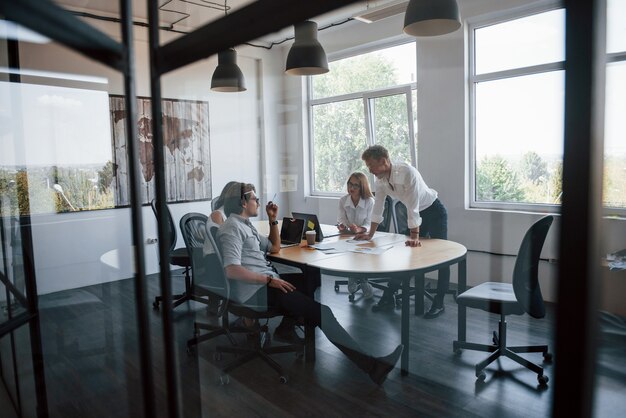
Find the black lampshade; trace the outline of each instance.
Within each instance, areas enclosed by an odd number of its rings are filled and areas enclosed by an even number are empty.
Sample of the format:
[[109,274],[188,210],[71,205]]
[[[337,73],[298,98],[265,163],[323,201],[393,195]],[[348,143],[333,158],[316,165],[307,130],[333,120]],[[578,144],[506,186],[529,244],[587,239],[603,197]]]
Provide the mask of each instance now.
[[404,32],[413,36],[434,36],[446,34],[457,30],[461,25],[458,7],[456,0],[411,0],[406,10],[404,24]]
[[295,40],[288,54],[285,73],[292,75],[316,75],[326,73],[329,71],[326,53],[317,39],[317,23],[310,21],[306,21],[294,25],[295,33]]
[[211,90],[223,92],[237,92],[246,91],[245,80],[241,69],[237,66],[236,59],[236,51],[231,48],[229,49],[218,53],[218,65],[213,74],[211,81]]

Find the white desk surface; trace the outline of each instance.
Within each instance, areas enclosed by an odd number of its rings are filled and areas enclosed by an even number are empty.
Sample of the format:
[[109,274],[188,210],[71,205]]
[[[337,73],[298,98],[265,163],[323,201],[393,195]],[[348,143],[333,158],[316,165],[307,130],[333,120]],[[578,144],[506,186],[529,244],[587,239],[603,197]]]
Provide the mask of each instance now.
[[[409,247],[404,245],[405,236],[401,241],[395,243],[390,249],[379,255],[358,253],[353,252],[341,253],[339,257],[314,260],[308,264],[326,271],[343,272],[347,274],[351,272],[382,274],[413,271],[430,268],[438,265],[464,256],[468,250],[462,245],[451,241],[436,239],[421,239],[422,247]],[[390,234],[389,240],[395,239],[396,234]]]

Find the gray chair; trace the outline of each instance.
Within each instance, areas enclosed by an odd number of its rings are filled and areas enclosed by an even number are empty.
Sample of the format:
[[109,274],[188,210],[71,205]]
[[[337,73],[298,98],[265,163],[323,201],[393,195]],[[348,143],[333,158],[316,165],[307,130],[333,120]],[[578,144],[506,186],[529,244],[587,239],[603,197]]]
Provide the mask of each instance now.
[[[191,262],[190,258],[185,247],[176,248],[176,244],[177,238],[175,226],[169,209],[167,209],[167,219],[168,217],[167,227],[170,235],[169,250],[170,264],[184,268],[185,288],[185,293],[177,294],[172,295],[173,303],[172,309],[186,301],[190,299],[191,291],[191,275],[190,277]],[[158,223],[159,217],[155,198],[151,202],[151,207]],[[153,303],[153,308],[158,310],[160,304],[163,300],[163,296],[156,296]]]
[[[207,227],[208,219],[206,215],[198,213],[190,213],[183,216],[180,221],[181,231],[191,263],[191,268],[194,279],[194,292],[199,295],[206,296],[211,300],[215,301],[213,315],[219,319],[221,325],[194,323],[194,337],[187,342],[187,349],[190,354],[193,346],[221,335],[227,335],[232,345],[236,344],[234,338],[229,330],[227,306],[223,295],[228,294],[227,283],[223,283],[223,277],[213,272],[216,268],[215,252],[205,255],[205,249],[209,244]],[[199,329],[211,331],[200,336]]]
[[[192,262],[194,266],[201,264],[203,269],[197,273],[208,279],[203,281],[199,276],[197,286],[204,288],[211,296],[220,298],[219,316],[223,317],[222,326],[217,329],[213,326],[201,323],[195,323],[194,326],[196,335],[187,342],[188,349],[201,342],[221,334],[228,335],[232,345],[216,347],[217,354],[226,353],[234,353],[239,356],[222,368],[220,380],[224,384],[229,382],[228,373],[241,365],[259,357],[279,374],[279,381],[284,384],[288,381],[281,365],[270,357],[274,354],[292,352],[302,355],[304,351],[304,344],[290,344],[274,346],[270,346],[270,337],[268,325],[268,319],[284,315],[276,309],[258,306],[243,305],[230,299],[230,289],[229,280],[225,273],[217,237],[218,227],[214,225],[209,227],[209,232],[206,236],[214,252],[210,255],[200,258],[201,246],[197,243],[193,243],[189,246],[192,256]],[[260,326],[258,334],[250,334],[250,329],[230,326],[227,321],[228,313],[241,317],[252,318],[258,321],[265,320],[264,324]],[[236,332],[248,332],[253,338],[252,344],[244,346],[236,344],[232,334]],[[190,215],[185,224],[193,222],[198,218]],[[210,329],[209,334],[199,335],[199,331],[203,329]]]
[[545,314],[545,308],[538,280],[538,268],[540,256],[546,237],[553,220],[553,216],[546,216],[531,226],[525,235],[519,249],[513,272],[512,284],[497,282],[486,282],[472,288],[457,296],[457,301],[459,305],[498,314],[500,315],[499,332],[493,332],[493,344],[489,345],[472,343],[464,341],[453,341],[454,352],[458,354],[464,349],[483,351],[491,353],[486,359],[475,365],[475,373],[478,381],[484,381],[486,377],[484,369],[495,360],[502,356],[507,357],[536,373],[540,385],[545,387],[549,378],[543,374],[544,369],[540,366],[529,361],[517,354],[520,353],[542,353],[545,361],[550,361],[552,358],[547,345],[527,346],[507,346],[506,329],[506,315],[520,315],[527,313],[534,318],[543,318]]
[[[195,286],[193,282],[193,276],[191,266],[191,259],[186,247],[176,248],[177,238],[175,225],[169,209],[167,209],[168,226],[170,235],[169,250],[170,264],[184,268],[183,274],[185,281],[185,292],[172,295],[173,302],[172,309],[185,302],[190,300],[206,304],[209,304],[209,299],[195,291]],[[159,305],[163,300],[162,296],[156,296],[153,303],[154,309],[159,309]],[[151,202],[152,209],[158,221],[158,212],[155,198]],[[213,313],[210,308],[209,306],[209,314]]]

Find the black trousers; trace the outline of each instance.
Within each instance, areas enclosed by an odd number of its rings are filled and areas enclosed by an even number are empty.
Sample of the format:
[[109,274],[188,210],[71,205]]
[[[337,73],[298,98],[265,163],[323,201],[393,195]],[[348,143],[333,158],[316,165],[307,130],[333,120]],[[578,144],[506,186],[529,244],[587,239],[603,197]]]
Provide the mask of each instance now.
[[[429,207],[420,212],[422,219],[422,223],[420,227],[420,237],[442,239],[447,239],[447,211],[441,200],[437,199]],[[442,306],[445,295],[449,287],[450,277],[450,267],[445,267],[438,270],[438,279],[437,290],[433,304],[437,306]],[[391,297],[401,286],[401,279],[390,279],[389,286],[385,291],[383,297]]]
[[267,302],[268,306],[275,308],[288,317],[302,317],[311,324],[320,328],[327,338],[361,369],[366,372],[370,372],[374,366],[375,360],[371,355],[367,354],[339,323],[330,308],[314,300],[307,285],[307,276],[301,272],[293,274],[282,274],[281,278],[291,283],[296,287],[295,291],[286,293],[278,289],[273,288],[261,289],[258,293],[266,290]]

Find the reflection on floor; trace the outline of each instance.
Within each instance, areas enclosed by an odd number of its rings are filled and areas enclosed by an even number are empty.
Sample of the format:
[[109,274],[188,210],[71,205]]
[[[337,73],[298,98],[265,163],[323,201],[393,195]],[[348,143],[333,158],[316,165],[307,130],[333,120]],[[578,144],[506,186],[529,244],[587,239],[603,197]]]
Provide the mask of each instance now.
[[[186,353],[185,341],[192,335],[194,320],[211,321],[204,305],[192,301],[174,310],[179,385],[183,401],[182,416],[268,416],[277,417],[299,415],[453,417],[457,416],[508,417],[550,416],[551,412],[552,388],[539,389],[534,373],[506,359],[498,360],[488,368],[486,383],[476,385],[473,365],[485,357],[485,353],[466,351],[456,357],[452,351],[452,342],[456,335],[457,310],[452,295],[446,297],[446,313],[434,320],[425,320],[420,317],[411,317],[410,376],[401,377],[398,369],[394,370],[382,388],[377,387],[317,331],[317,361],[313,366],[297,359],[294,354],[279,355],[276,359],[286,367],[290,378],[287,384],[280,384],[276,374],[260,361],[254,361],[233,371],[229,385],[219,385],[219,362],[215,361],[211,348],[215,345],[214,341],[201,344],[192,356]],[[41,310],[47,393],[50,417],[142,417],[142,396],[137,344],[136,320],[132,281],[125,280],[42,297],[41,304],[53,307]],[[359,342],[374,355],[388,354],[399,341],[399,311],[372,313],[370,309],[372,302],[359,299],[350,304],[344,287],[336,294],[329,278],[317,296],[332,308],[338,319]],[[601,352],[598,398],[596,416],[617,416],[625,409],[626,369],[624,365],[626,342],[623,334],[614,333],[604,337]],[[552,349],[553,314],[551,308],[545,320],[533,320],[526,317],[509,317],[508,337],[511,344],[538,344],[547,340]],[[158,416],[166,416],[162,334],[160,311],[151,311],[151,335]],[[497,316],[468,310],[468,339],[477,342],[490,342],[492,330],[497,329]],[[158,278],[149,278],[150,297],[158,294]],[[50,303],[59,297],[78,302],[67,305]],[[551,378],[555,365],[546,364],[546,374]],[[542,362],[541,354],[526,355],[533,361]]]

